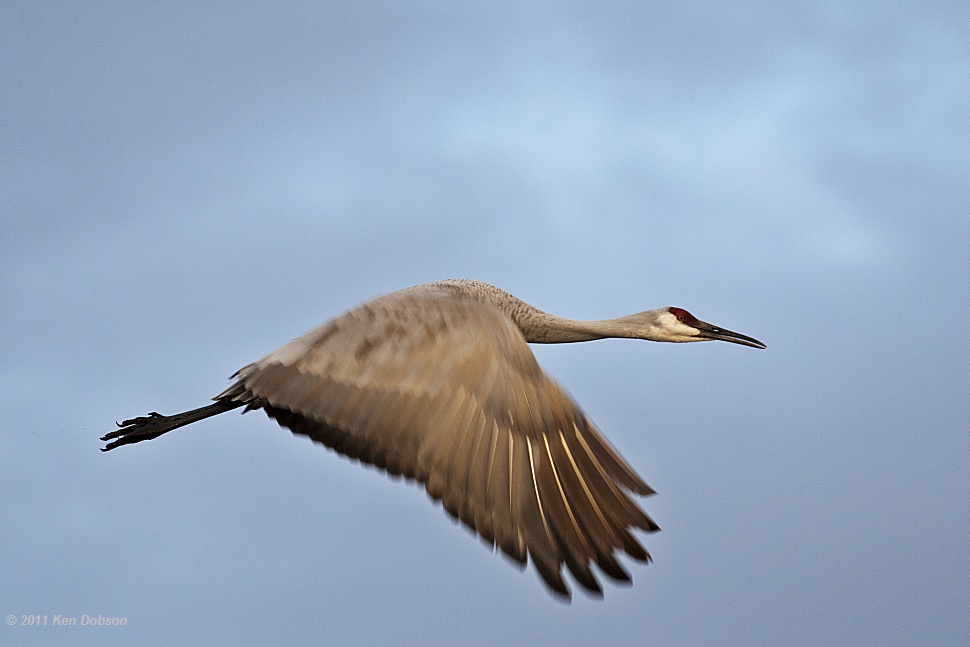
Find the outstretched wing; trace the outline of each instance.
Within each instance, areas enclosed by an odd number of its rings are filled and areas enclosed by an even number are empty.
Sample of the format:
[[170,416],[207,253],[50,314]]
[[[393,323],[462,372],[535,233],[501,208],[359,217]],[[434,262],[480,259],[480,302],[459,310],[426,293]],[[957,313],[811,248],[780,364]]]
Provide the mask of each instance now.
[[642,562],[650,557],[630,532],[633,527],[652,532],[659,528],[628,495],[653,492],[607,442],[566,393],[541,370],[519,329],[499,308],[437,292],[402,291],[362,305],[238,371],[235,384],[216,399],[248,402],[252,408],[262,408],[281,424],[345,455],[424,483],[428,494],[489,542],[523,565],[529,555],[544,581],[557,593],[570,596],[560,570],[564,563],[584,587],[600,594],[601,589],[590,568],[591,561],[616,580],[629,581],[629,576],[614,557],[619,550]]

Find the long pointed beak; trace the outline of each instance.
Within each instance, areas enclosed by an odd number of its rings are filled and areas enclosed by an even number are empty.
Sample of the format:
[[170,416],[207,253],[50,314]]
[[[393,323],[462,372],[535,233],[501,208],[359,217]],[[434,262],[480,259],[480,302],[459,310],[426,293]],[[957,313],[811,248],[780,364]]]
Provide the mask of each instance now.
[[691,325],[699,330],[699,336],[706,339],[720,340],[739,344],[761,349],[766,349],[765,344],[751,337],[731,331],[700,321],[695,321]]

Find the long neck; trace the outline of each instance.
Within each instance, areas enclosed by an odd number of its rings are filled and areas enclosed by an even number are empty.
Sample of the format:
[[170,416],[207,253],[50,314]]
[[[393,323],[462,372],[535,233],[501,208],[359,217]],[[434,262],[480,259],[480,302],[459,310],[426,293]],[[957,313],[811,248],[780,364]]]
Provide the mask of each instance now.
[[533,313],[529,313],[525,316],[513,317],[528,342],[533,343],[568,343],[629,336],[624,329],[616,324],[617,320],[607,320],[589,321],[573,320],[552,315],[535,308]]
[[463,279],[451,279],[437,282],[434,286],[448,289],[456,293],[490,303],[502,309],[518,326],[526,340],[531,343],[566,343],[587,341],[615,337],[631,337],[635,336],[626,316],[608,320],[584,321],[574,320],[556,316],[543,311],[492,285],[482,282]]

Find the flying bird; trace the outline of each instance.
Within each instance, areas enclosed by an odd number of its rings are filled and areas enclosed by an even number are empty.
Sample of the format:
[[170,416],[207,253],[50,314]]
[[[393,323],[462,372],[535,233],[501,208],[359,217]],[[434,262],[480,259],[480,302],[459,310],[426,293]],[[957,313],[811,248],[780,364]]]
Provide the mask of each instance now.
[[595,597],[603,594],[591,564],[619,583],[632,580],[617,558],[618,553],[646,563],[651,557],[631,531],[657,532],[659,527],[630,496],[655,493],[600,433],[569,395],[540,368],[527,343],[567,343],[609,338],[631,338],[665,342],[726,341],[762,349],[766,345],[750,337],[699,321],[683,308],[666,307],[609,320],[577,321],[550,315],[487,283],[458,278],[414,286],[361,304],[236,372],[233,384],[204,407],[169,416],[154,413],[128,420],[100,440],[110,441],[101,451],[156,438],[178,428],[239,407],[261,409],[281,425],[352,458],[423,484],[429,496],[485,540],[523,566],[530,560],[550,591],[567,599],[571,596],[561,571],[564,563],[577,582]]

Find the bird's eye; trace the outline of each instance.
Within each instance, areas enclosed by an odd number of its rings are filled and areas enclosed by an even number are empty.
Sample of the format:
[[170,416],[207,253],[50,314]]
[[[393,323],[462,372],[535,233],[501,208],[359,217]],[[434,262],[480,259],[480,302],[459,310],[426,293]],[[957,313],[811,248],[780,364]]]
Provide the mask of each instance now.
[[682,323],[688,322],[692,321],[693,317],[687,311],[680,308],[670,307],[669,312],[674,315],[677,320]]

